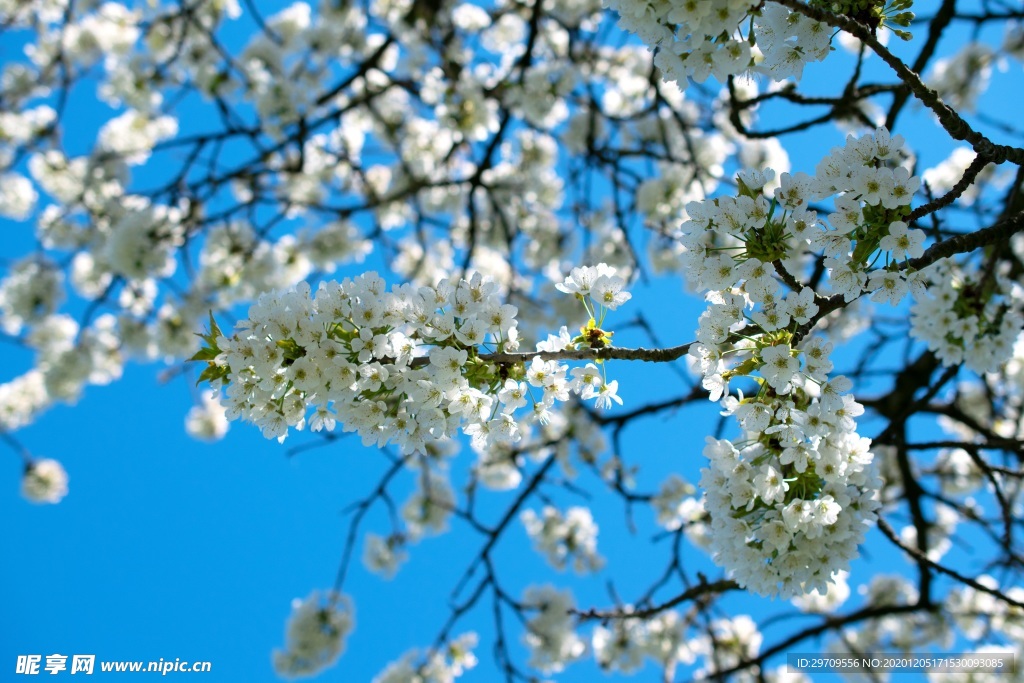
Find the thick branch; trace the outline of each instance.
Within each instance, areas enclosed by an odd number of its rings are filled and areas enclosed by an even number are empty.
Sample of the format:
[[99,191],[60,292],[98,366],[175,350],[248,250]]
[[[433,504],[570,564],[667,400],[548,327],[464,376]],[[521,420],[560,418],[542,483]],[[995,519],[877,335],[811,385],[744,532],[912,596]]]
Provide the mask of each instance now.
[[981,247],[1003,241],[1018,232],[1024,231],[1024,212],[1019,212],[988,227],[974,232],[955,236],[934,245],[925,251],[921,257],[911,260],[906,264],[907,268],[920,270],[943,258],[957,254],[969,252]]
[[561,351],[542,351],[480,354],[479,359],[490,362],[511,364],[529,362],[536,357],[546,360],[606,360],[610,359],[629,360],[639,360],[647,362],[670,362],[685,356],[694,342],[668,348],[658,349],[610,347],[599,348],[569,349]]

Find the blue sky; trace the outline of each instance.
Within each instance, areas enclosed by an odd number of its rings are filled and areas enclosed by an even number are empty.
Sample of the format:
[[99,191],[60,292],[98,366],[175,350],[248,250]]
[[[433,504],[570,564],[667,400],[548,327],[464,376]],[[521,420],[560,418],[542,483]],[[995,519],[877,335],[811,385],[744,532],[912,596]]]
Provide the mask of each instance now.
[[[210,445],[187,438],[182,423],[195,395],[188,379],[180,377],[161,385],[152,366],[129,365],[122,380],[108,387],[89,387],[76,406],[58,406],[16,435],[36,456],[60,459],[70,475],[70,495],[57,506],[31,506],[19,494],[21,462],[10,452],[0,462],[0,546],[7,549],[0,576],[0,672],[24,654],[95,654],[99,660],[203,660],[213,662],[207,680],[276,681],[270,666],[271,649],[282,646],[291,600],[332,585],[348,528],[345,507],[368,494],[389,463],[351,437],[288,458],[287,448],[312,440],[310,434],[294,434],[284,446],[265,440],[251,426],[234,424],[224,442]],[[406,650],[430,644],[449,613],[445,602],[461,571],[484,541],[453,521],[454,532],[412,546],[411,559],[393,581],[385,582],[354,563],[344,590],[357,598],[356,626],[341,662],[321,680],[367,681]],[[619,500],[601,494],[590,503],[601,529],[598,547],[609,562],[604,572],[585,581],[547,569],[518,526],[502,541],[496,556],[508,589],[516,596],[530,583],[571,584],[580,607],[611,605],[605,582],[611,576],[623,601],[633,599],[662,571],[665,550],[650,552],[650,536],[628,533]],[[649,419],[627,430],[628,457],[645,464],[640,488],[649,491],[670,470],[696,482],[703,459],[699,452],[716,409],[705,406]],[[666,345],[690,341],[702,304],[683,296],[680,280],[672,278],[639,288],[618,321],[642,309]],[[681,385],[664,386],[665,368],[617,363],[609,367],[628,409],[681,390]],[[480,665],[465,681],[492,681],[490,603],[485,601],[454,633],[472,629],[481,632]],[[794,170],[809,170],[841,135],[824,144],[816,132],[788,142]],[[862,561],[850,582],[856,586],[877,572],[907,569],[884,542],[871,550],[871,562]],[[793,610],[785,603],[762,601],[735,594],[721,602],[725,609],[762,616]],[[30,226],[7,224],[0,258],[17,258],[31,248]],[[103,119],[103,112],[84,103],[66,137],[83,152],[92,140],[74,137]],[[7,344],[0,380],[6,381],[26,368],[27,353]],[[582,663],[553,678],[570,683],[601,678],[594,664]],[[826,83],[829,65],[810,65],[805,84],[812,89]],[[717,577],[706,555],[688,547],[685,561]],[[364,529],[385,533],[389,530],[382,508],[367,516]],[[949,147],[937,142],[923,156],[924,165],[942,160]],[[548,490],[562,506],[586,503],[570,493]],[[398,486],[397,503],[413,489],[411,475]],[[496,495],[489,510],[496,518],[509,496]],[[646,342],[626,331],[615,339],[621,345]],[[513,623],[514,652],[527,659]],[[641,510],[640,529],[653,529],[646,510]],[[591,474],[583,473],[584,488],[599,489]],[[463,470],[472,456],[467,450],[453,468]],[[929,116],[908,112],[909,119],[927,123]]]

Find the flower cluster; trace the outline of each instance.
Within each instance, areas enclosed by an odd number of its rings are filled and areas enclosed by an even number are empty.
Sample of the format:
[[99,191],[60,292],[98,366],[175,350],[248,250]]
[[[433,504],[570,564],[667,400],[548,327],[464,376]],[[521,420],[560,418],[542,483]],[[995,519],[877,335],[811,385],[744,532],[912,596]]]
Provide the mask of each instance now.
[[848,431],[836,430],[826,421],[819,422],[829,437],[807,436],[801,429],[809,414],[783,404],[775,410],[788,412],[787,421],[777,420],[739,450],[732,442],[710,438],[704,452],[712,464],[702,471],[701,485],[705,490],[705,505],[710,516],[713,557],[717,563],[731,570],[736,580],[758,594],[791,597],[811,590],[826,591],[836,571],[847,570],[878,510],[877,493],[882,483],[869,467],[868,440]]
[[582,657],[586,651],[586,644],[575,631],[571,611],[576,606],[571,593],[559,591],[552,586],[528,587],[522,601],[523,607],[537,611],[536,615],[527,621],[524,640],[531,653],[529,665],[546,674],[560,672],[568,664]]
[[[757,45],[764,59],[757,68],[777,80],[793,77],[799,80],[805,63],[822,60],[829,53],[831,33],[829,27],[779,5],[769,4],[759,10],[761,4],[743,0],[612,0],[606,5],[620,14],[619,27],[637,34],[650,48],[658,50],[654,61],[667,77],[685,88],[687,77],[702,83],[711,75],[722,83],[730,76],[750,71],[756,62],[750,46]],[[739,28],[748,24],[752,27],[749,35],[743,35]]]
[[696,677],[714,679],[718,672],[729,670],[743,661],[755,658],[759,652],[763,637],[754,621],[748,615],[739,615],[734,618],[717,619],[711,622],[705,652],[705,665]]
[[[395,443],[405,452],[423,451],[427,443],[455,436],[460,427],[478,450],[519,441],[522,429],[514,413],[529,404],[533,407],[526,420],[545,422],[554,403],[568,401],[571,392],[597,401],[599,407],[619,400],[616,382],[608,383],[593,363],[567,377],[568,366],[534,356],[529,363],[489,363],[483,353],[516,351],[519,345],[515,306],[503,302],[497,284],[476,274],[467,280],[442,280],[432,287],[396,286],[389,292],[376,272],[341,282],[323,282],[312,297],[307,283],[284,292],[262,294],[234,335],[226,338],[212,320],[206,346],[193,359],[209,363],[201,378],[220,385],[228,419],[242,418],[259,426],[266,437],[284,440],[290,428],[332,431],[340,421],[345,431],[358,432],[365,445]],[[568,280],[579,297],[592,292],[583,290],[584,272],[601,272],[594,282],[603,301],[600,315],[630,298],[613,269],[604,265],[576,270]],[[593,316],[579,338],[538,343],[539,352],[584,345],[599,349],[612,335],[597,327]]]
[[[618,670],[627,673],[634,672],[642,666],[645,658],[652,659],[667,671],[672,671],[680,663],[693,663],[698,653],[708,651],[706,640],[701,636],[694,637],[687,632],[687,623],[675,611],[664,611],[652,617],[643,618],[630,616],[613,620],[608,626],[596,626],[592,634],[591,643],[595,660],[606,671]],[[631,613],[632,607],[624,610]]]
[[63,277],[61,271],[53,264],[32,256],[15,264],[0,283],[0,318],[4,332],[11,334],[18,334],[23,326],[39,322],[55,312],[62,302],[64,295],[62,284]]
[[733,671],[737,667],[758,657],[763,637],[756,624],[748,615],[738,615],[732,618],[715,619],[696,628],[692,615],[683,616],[673,611],[665,611],[653,616],[630,616],[634,608],[625,606],[620,617],[594,629],[592,639],[593,654],[598,664],[607,672],[618,671],[628,674],[637,672],[649,658],[665,671],[665,680],[674,680],[678,665],[699,662],[700,666],[690,674],[693,680],[716,680],[731,671],[737,681],[761,680],[770,682],[809,683],[810,679],[783,666],[753,672]]
[[368,533],[365,538],[365,543],[363,559],[364,565],[371,571],[389,579],[393,577],[401,563],[407,559],[409,554],[404,550],[405,538],[399,534],[393,534],[385,538],[373,533]]
[[564,515],[552,506],[545,506],[541,517],[534,510],[527,510],[522,513],[521,518],[525,528],[538,550],[542,551],[553,566],[560,570],[564,569],[570,560],[576,572],[581,573],[598,570],[603,566],[604,560],[597,552],[597,538],[598,528],[588,508],[578,506],[569,508]]
[[273,654],[273,666],[278,675],[290,678],[313,675],[334,663],[344,649],[344,640],[354,627],[354,609],[348,598],[331,591],[322,596],[315,590],[306,600],[295,599],[292,604],[293,611],[286,628],[286,646],[284,650],[275,650]]
[[710,531],[702,495],[697,495],[697,488],[677,475],[673,474],[664,480],[659,491],[652,499],[651,503],[656,512],[658,524],[670,531],[683,530],[689,541],[697,547],[706,550],[710,548]]
[[[873,470],[869,441],[857,435],[855,419],[864,409],[847,393],[852,383],[844,376],[830,377],[832,344],[816,337],[802,338],[801,327],[815,320],[823,299],[790,275],[801,267],[800,256],[808,247],[823,254],[829,277],[825,284],[849,301],[871,291],[873,300],[897,303],[911,289],[923,289],[921,275],[900,262],[923,253],[923,235],[903,222],[920,181],[900,166],[890,167],[899,157],[903,141],[880,128],[872,135],[849,139],[820,162],[815,175],[784,173],[770,200],[761,191],[773,172],[744,172],[738,177],[739,196],[688,204],[689,220],[682,226],[683,263],[692,286],[708,291],[709,307],[700,318],[696,344],[689,349],[703,375],[703,385],[742,426],[745,435],[737,441],[709,439],[704,453],[712,463],[702,473],[705,510],[711,519],[711,547],[716,561],[731,570],[740,583],[761,594],[790,596],[816,589],[824,593],[834,573],[847,568],[876,513],[881,482]],[[742,377],[757,383],[754,396],[731,395],[730,382]],[[835,211],[822,220],[808,202],[834,196]],[[779,279],[791,285],[784,293]]]
[[623,290],[626,284],[625,279],[617,275],[617,270],[605,264],[598,264],[598,266],[573,268],[569,276],[562,283],[554,285],[558,290],[576,296],[582,301],[589,297],[592,305],[585,305],[588,311],[594,316],[596,310],[601,309],[603,319],[603,309],[614,310],[629,300],[632,295]]
[[190,410],[186,417],[185,423],[186,431],[193,438],[206,441],[216,441],[224,437],[228,430],[229,424],[223,407],[216,399],[212,392],[204,392],[200,399],[199,403]]
[[417,488],[401,510],[401,516],[406,525],[409,539],[414,541],[428,533],[442,533],[447,527],[448,520],[455,508],[455,495],[448,477],[442,472],[427,470],[417,481]]
[[[783,173],[770,200],[759,191],[775,174],[770,170],[739,174],[739,195],[686,205],[690,219],[682,225],[683,268],[695,288],[724,292],[743,279],[745,301],[763,305],[760,320],[754,320],[768,331],[784,329],[794,322],[804,324],[817,312],[814,291],[797,290],[782,299],[774,276],[779,275],[779,262],[789,272],[797,270],[800,255],[808,247],[824,255],[831,289],[849,302],[866,292],[872,292],[872,301],[898,303],[907,293],[924,291],[920,273],[901,266],[900,262],[923,253],[923,232],[910,229],[902,219],[909,214],[911,201],[921,182],[898,163],[904,143],[902,136],[892,136],[882,127],[870,135],[848,138],[844,146],[834,148],[817,166],[815,175]],[[717,337],[722,324],[733,317],[732,299],[722,294],[722,307],[709,317],[707,332]],[[833,197],[835,210],[824,221],[808,203]],[[871,269],[878,262],[883,267]]]
[[38,370],[32,370],[8,382],[0,384],[0,428],[10,431],[21,428],[35,419],[36,415],[48,406],[50,401],[46,388],[46,382],[44,373]]
[[22,482],[22,494],[28,500],[37,503],[58,503],[68,494],[68,476],[62,465],[58,461],[51,459],[41,459],[31,462],[25,469]]
[[988,89],[994,65],[997,61],[998,53],[992,46],[979,42],[971,42],[964,45],[955,55],[936,60],[927,79],[927,84],[939,93],[945,102],[959,110],[975,113],[979,97]]
[[[620,15],[619,27],[638,35],[649,48],[657,51],[655,62],[667,78],[675,81],[684,89],[688,77],[701,83],[711,76],[724,83],[728,77],[748,72],[763,73],[778,81],[790,78],[800,80],[805,64],[824,60],[832,49],[831,42],[834,32],[829,26],[779,4],[741,0],[608,0],[605,4]],[[886,27],[906,41],[912,35],[903,29],[911,24],[915,14],[907,11],[913,0],[874,1],[870,0],[811,0],[810,4],[837,14],[848,15],[875,28]],[[745,35],[742,29],[749,26]]]
[[[1003,634],[1008,639],[1018,645],[1024,641],[1024,610],[990,593],[971,586],[961,586],[951,592],[947,598],[945,608],[969,640],[977,642],[983,638],[992,636],[994,632]],[[977,578],[977,583],[981,586],[998,592],[1000,583],[991,576],[983,574]],[[1024,601],[1024,587],[1014,586],[1005,591],[1006,596],[1017,603]]]
[[948,263],[940,263],[929,270],[927,291],[917,298],[911,310],[911,335],[925,342],[945,366],[963,364],[978,373],[995,372],[1012,356],[1015,342],[1024,324],[1024,306],[1020,297],[1021,287],[1001,276],[979,277],[973,282]]

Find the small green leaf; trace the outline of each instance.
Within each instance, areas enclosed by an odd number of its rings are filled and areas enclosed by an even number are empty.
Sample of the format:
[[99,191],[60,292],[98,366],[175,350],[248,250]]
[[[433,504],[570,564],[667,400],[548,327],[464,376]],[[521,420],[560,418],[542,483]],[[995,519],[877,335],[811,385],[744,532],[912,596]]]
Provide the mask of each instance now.
[[213,348],[203,347],[192,356],[187,362],[200,361],[213,361],[219,354],[219,350]]
[[197,386],[205,381],[213,382],[228,375],[230,369],[225,366],[220,366],[210,363],[203,371],[200,375],[196,383]]

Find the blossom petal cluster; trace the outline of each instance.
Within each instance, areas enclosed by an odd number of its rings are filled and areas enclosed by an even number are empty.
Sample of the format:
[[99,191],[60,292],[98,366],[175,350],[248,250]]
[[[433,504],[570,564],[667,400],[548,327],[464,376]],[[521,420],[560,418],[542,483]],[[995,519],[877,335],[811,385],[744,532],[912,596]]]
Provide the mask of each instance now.
[[592,267],[588,266],[573,268],[569,276],[561,283],[555,285],[556,289],[562,292],[583,297],[589,296],[596,305],[613,311],[632,297],[629,292],[623,291],[627,281],[617,274],[617,269],[602,263]]
[[[845,145],[835,147],[818,164],[814,175],[784,172],[770,197],[759,191],[774,175],[774,171],[741,173],[739,196],[687,204],[689,219],[681,226],[682,266],[690,283],[697,289],[726,292],[730,285],[743,281],[744,300],[762,305],[761,319],[756,321],[768,330],[785,328],[792,322],[804,325],[817,311],[814,290],[796,290],[783,297],[776,279],[780,263],[788,273],[799,272],[801,255],[806,249],[823,255],[830,290],[850,301],[869,292],[873,301],[897,304],[908,294],[923,292],[921,273],[899,265],[901,261],[922,255],[924,234],[903,222],[922,181],[898,164],[904,144],[902,136],[892,136],[881,127],[871,134],[860,137],[849,136]],[[735,322],[735,309],[726,307],[709,314],[705,334],[721,338],[724,322]],[[810,202],[832,198],[835,210],[822,217]],[[726,294],[718,295],[723,305],[731,303]]]
[[[837,572],[848,570],[878,510],[877,493],[883,483],[870,469],[871,455],[867,450],[867,440],[852,432],[830,433],[829,438],[792,441],[778,454],[770,443],[756,442],[739,450],[731,441],[709,438],[704,451],[712,463],[702,471],[701,485],[705,490],[705,506],[711,517],[711,546],[715,562],[731,570],[736,580],[758,594],[790,597],[814,590],[825,592]],[[793,423],[776,422],[770,428],[791,428]]]
[[949,263],[941,263],[928,270],[927,291],[917,298],[911,310],[911,334],[926,343],[945,366],[964,365],[977,373],[995,372],[1013,356],[1014,346],[1024,325],[1024,288],[1003,276],[981,277],[981,273],[964,273]]
[[62,465],[58,461],[51,459],[40,459],[32,462],[26,467],[22,481],[22,494],[27,500],[37,503],[58,503],[68,494],[68,476]]
[[331,591],[321,595],[320,591],[314,591],[305,600],[295,599],[292,604],[292,612],[286,627],[286,644],[284,649],[274,651],[272,660],[276,674],[289,678],[315,675],[335,662],[344,649],[345,639],[354,627],[354,608],[347,597]]
[[516,307],[500,302],[495,284],[479,278],[418,289],[408,285],[388,291],[376,272],[341,282],[323,282],[312,298],[305,282],[289,291],[263,294],[231,338],[220,337],[218,362],[225,370],[228,383],[222,397],[229,419],[243,418],[259,426],[268,438],[283,438],[290,428],[332,431],[338,422],[361,436],[365,445],[395,443],[408,452],[422,447],[426,441],[448,435],[462,422],[466,429],[489,438],[515,440],[516,432],[492,397],[471,384],[464,372],[479,365],[470,362],[469,351],[489,338],[504,350],[517,347]]
[[[822,60],[829,54],[832,32],[828,26],[773,3],[759,3],[745,0],[611,0],[605,4],[618,13],[620,27],[636,34],[652,49],[656,49],[655,62],[667,78],[685,88],[688,77],[701,84],[710,76],[722,83],[732,76],[755,70],[778,80],[801,77],[805,64]],[[753,45],[758,48],[761,59],[754,60]],[[745,36],[740,28],[750,25],[750,32]]]
[[[711,464],[701,472],[705,511],[710,517],[710,545],[715,561],[729,569],[738,582],[761,594],[790,597],[814,590],[824,593],[837,572],[847,570],[877,513],[881,481],[873,471],[870,441],[856,434],[856,417],[865,411],[848,392],[853,384],[844,376],[832,377],[831,343],[801,330],[815,320],[825,299],[791,275],[801,273],[801,255],[809,249],[821,253],[828,276],[820,286],[850,301],[869,291],[875,301],[899,302],[907,292],[924,290],[921,275],[899,264],[923,252],[923,236],[902,222],[920,182],[896,163],[904,141],[881,128],[861,138],[850,137],[821,161],[814,176],[784,173],[770,197],[760,191],[774,173],[750,171],[738,175],[739,195],[689,204],[681,235],[684,269],[693,288],[707,291],[708,308],[700,318],[696,344],[689,349],[711,398],[738,421],[743,435],[737,440],[709,439],[704,452]],[[821,219],[809,202],[832,197],[836,211]],[[746,397],[734,382],[753,383],[756,392]]]
[[[479,452],[497,444],[515,443],[522,437],[520,419],[545,422],[554,403],[567,401],[572,393],[595,399],[599,407],[622,401],[617,395],[617,381],[608,383],[592,364],[568,379],[568,366],[536,355],[527,363],[497,365],[480,357],[489,351],[506,352],[518,350],[517,307],[503,302],[498,284],[475,273],[468,279],[440,281],[434,286],[395,285],[389,292],[376,272],[341,281],[322,282],[314,294],[305,282],[290,290],[262,294],[230,338],[213,329],[205,338],[211,344],[193,358],[209,362],[203,378],[218,383],[227,418],[251,421],[269,438],[285,439],[290,428],[333,431],[340,422],[344,431],[360,434],[364,445],[396,444],[405,453],[424,450],[427,443],[455,437],[460,430],[470,438]],[[603,266],[595,282],[608,289],[612,303],[629,299],[613,269]],[[515,414],[530,403],[533,409],[523,419]],[[555,350],[549,342],[540,342],[538,350]],[[601,340],[611,335],[597,329]]]
[[[679,663],[692,664],[699,654],[708,654],[711,648],[705,637],[688,632],[687,623],[676,611],[666,611],[646,618],[627,616],[615,620],[605,626],[601,625],[594,627],[591,639],[591,645],[596,662],[606,671],[634,672],[642,667],[645,659],[652,660],[665,669],[671,672]],[[626,615],[632,612],[633,608],[628,606],[623,609]]]
[[560,591],[551,586],[534,586],[527,589],[522,600],[523,607],[537,611],[535,615],[527,621],[524,641],[531,653],[529,665],[546,674],[561,672],[570,663],[581,658],[586,653],[586,643],[575,631],[573,618],[570,612],[576,605],[569,591]]
[[598,570],[603,566],[604,560],[597,552],[597,540],[598,528],[589,509],[585,507],[575,506],[568,509],[564,515],[553,506],[545,506],[540,516],[533,509],[522,512],[521,519],[528,534],[534,542],[536,548],[545,554],[551,565],[560,570],[564,569],[570,561],[576,572],[581,573]]
[[364,565],[371,571],[388,579],[392,578],[400,566],[409,556],[403,548],[405,539],[401,535],[393,534],[385,538],[373,533],[368,533],[365,538],[363,561]]

